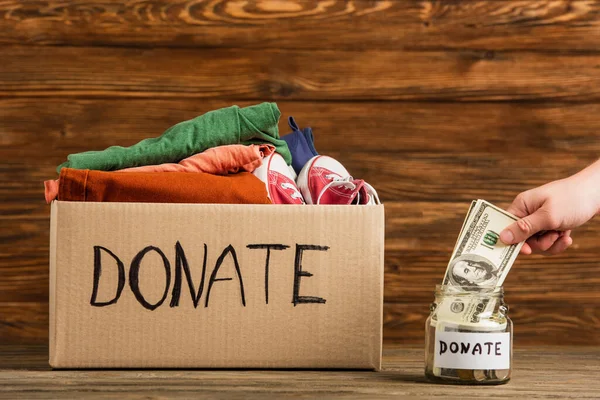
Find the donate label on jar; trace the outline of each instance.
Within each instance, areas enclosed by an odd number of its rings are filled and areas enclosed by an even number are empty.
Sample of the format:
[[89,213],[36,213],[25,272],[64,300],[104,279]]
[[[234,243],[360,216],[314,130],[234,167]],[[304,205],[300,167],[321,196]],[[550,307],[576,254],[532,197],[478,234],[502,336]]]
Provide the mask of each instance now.
[[510,369],[510,332],[494,333],[445,332],[436,331],[435,344],[434,367],[441,368],[466,369],[473,370]]

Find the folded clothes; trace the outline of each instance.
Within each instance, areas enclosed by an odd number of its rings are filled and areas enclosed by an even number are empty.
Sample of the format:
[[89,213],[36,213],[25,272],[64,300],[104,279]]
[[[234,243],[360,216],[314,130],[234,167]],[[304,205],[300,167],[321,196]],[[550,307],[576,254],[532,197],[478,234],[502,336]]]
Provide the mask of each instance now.
[[290,152],[285,141],[279,138],[277,123],[281,114],[275,103],[263,103],[258,105],[242,108],[235,106],[212,111],[190,120],[179,123],[166,130],[161,136],[143,140],[129,147],[113,146],[101,151],[91,151],[69,155],[67,161],[57,167],[58,173],[62,168],[87,169],[106,171],[120,170],[125,168],[176,162],[192,155],[213,147],[232,144],[254,144],[269,143],[274,145],[277,152],[281,154],[289,165],[292,161]]
[[270,204],[264,183],[250,173],[246,172],[222,176],[199,172],[195,173],[173,172],[169,173],[157,172],[110,172],[62,168],[60,174],[58,185],[58,200],[69,201],[110,202],[182,203],[218,203],[241,204]]
[[290,116],[288,120],[289,125],[293,132],[283,136],[281,138],[286,141],[292,157],[292,166],[297,175],[298,175],[306,163],[312,158],[318,155],[318,154],[314,146],[314,139],[311,127],[308,127],[300,130],[294,118]]
[[[275,150],[274,146],[267,144],[260,145],[228,145],[215,147],[194,155],[183,160],[178,163],[170,163],[127,168],[117,172],[188,172],[192,173],[201,172],[222,175],[244,171],[251,172],[262,165],[263,158],[272,154]],[[58,194],[59,180],[44,182],[45,186],[45,198],[48,203],[57,197]]]

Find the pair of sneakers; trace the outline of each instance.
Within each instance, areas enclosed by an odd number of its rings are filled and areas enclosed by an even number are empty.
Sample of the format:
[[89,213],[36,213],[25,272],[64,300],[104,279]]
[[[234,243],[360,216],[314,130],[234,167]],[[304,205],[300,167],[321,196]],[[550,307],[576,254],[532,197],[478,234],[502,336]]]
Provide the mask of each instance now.
[[269,197],[274,204],[362,204],[367,205],[381,203],[374,188],[363,180],[352,178],[344,166],[332,157],[318,155],[311,158],[304,166],[297,176],[293,169],[287,165],[282,156],[275,152],[263,160],[263,165],[255,170],[253,174],[265,183]]

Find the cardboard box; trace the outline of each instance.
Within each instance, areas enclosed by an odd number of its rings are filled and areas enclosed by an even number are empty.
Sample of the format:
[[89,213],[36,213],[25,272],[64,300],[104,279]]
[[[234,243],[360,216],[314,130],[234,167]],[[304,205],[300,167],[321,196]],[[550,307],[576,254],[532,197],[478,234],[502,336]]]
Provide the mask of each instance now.
[[50,366],[57,368],[322,368],[381,369],[384,236],[384,206],[327,206],[95,203],[54,201],[51,207],[50,280]]

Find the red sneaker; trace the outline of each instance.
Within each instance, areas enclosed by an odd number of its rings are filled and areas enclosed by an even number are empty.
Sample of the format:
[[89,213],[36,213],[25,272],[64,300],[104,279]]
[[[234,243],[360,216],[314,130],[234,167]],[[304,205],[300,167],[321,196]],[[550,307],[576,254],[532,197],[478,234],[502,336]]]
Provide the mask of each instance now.
[[353,179],[343,165],[333,158],[326,156],[315,156],[304,166],[299,175],[297,181],[298,186],[307,204],[378,204],[379,200],[375,191],[371,186],[362,180],[357,179]]
[[295,177],[292,169],[286,163],[282,156],[277,153],[273,153],[263,159],[263,164],[258,168],[254,170],[253,174],[264,182],[266,186],[268,195],[273,204],[305,204],[304,200],[294,180]]
[[376,191],[371,185],[364,181],[364,186],[362,186],[359,192],[359,199],[358,204],[370,205],[381,204],[380,200]]

